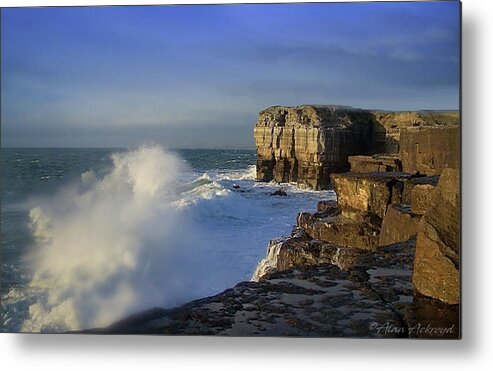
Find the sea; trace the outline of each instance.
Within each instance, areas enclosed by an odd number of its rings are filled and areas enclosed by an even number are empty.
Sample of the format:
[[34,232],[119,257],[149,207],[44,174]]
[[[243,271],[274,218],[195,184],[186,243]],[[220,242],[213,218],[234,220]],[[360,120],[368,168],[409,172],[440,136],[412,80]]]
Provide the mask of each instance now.
[[[132,314],[155,307],[171,308],[198,298],[214,295],[240,282],[250,280],[258,263],[265,256],[269,240],[290,234],[298,212],[315,210],[319,200],[336,198],[332,191],[314,191],[298,188],[294,185],[257,182],[255,178],[256,152],[248,150],[166,149],[156,145],[149,144],[127,149],[79,148],[47,149],[1,149],[1,332],[42,332],[49,333],[103,327]],[[287,197],[270,196],[282,186],[287,191]]]

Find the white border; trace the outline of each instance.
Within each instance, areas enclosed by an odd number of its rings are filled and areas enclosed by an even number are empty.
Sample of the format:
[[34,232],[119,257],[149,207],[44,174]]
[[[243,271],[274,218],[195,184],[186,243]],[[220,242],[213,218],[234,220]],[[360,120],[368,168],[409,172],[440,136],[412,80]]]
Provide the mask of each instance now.
[[[0,364],[3,370],[112,370],[139,370],[145,368],[180,370],[187,366],[201,371],[226,369],[231,371],[264,369],[277,370],[331,370],[346,369],[375,370],[437,369],[462,370],[483,369],[492,364],[492,296],[493,249],[491,245],[492,183],[487,178],[492,168],[491,158],[493,131],[493,112],[491,101],[493,54],[493,23],[491,19],[492,0],[463,0],[463,227],[463,341],[318,339],[179,337],[56,335],[20,335],[0,334]],[[0,6],[95,5],[126,4],[156,4],[177,3],[172,1],[139,1],[30,0],[3,0]],[[180,3],[209,3],[209,1],[193,0]],[[219,1],[214,3],[229,3],[238,1]]]

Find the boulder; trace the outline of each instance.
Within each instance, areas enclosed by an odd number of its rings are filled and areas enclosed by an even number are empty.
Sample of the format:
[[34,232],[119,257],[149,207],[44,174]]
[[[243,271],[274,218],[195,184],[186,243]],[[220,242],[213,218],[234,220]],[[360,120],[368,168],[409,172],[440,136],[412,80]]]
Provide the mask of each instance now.
[[337,266],[343,270],[348,270],[354,265],[358,257],[362,254],[361,250],[345,247],[339,245],[311,239],[306,233],[298,230],[298,233],[288,238],[283,238],[270,241],[266,256],[258,265],[255,272],[252,277],[252,281],[258,281],[265,275],[298,267],[303,267],[322,264],[332,264]]
[[276,191],[273,192],[269,195],[274,196],[287,196],[287,195],[286,191],[282,188],[281,188]]
[[366,250],[373,250],[378,246],[378,242],[380,229],[378,224],[372,223],[371,215],[367,214],[366,220],[362,213],[357,213],[361,220],[351,219],[341,214],[317,216],[309,213],[300,213],[297,219],[298,225],[310,238],[346,247],[356,248]]
[[419,224],[416,247],[416,255],[414,265],[413,282],[417,291],[426,296],[437,299],[449,304],[457,304],[460,300],[460,276],[459,272],[460,260],[460,230],[459,219],[460,215],[459,184],[459,170],[448,168],[442,172],[435,194],[431,208],[424,214]]
[[410,206],[399,204],[394,205],[389,205],[382,222],[379,238],[379,245],[383,246],[406,241],[417,235],[418,224],[421,217],[411,212]]
[[393,172],[387,172],[383,173],[355,173],[333,174],[331,177],[332,184],[337,196],[338,205],[343,209],[347,208],[377,215],[378,217],[383,218],[388,205],[394,203],[401,203],[402,199],[402,194],[405,181],[411,179],[414,175],[405,173]]

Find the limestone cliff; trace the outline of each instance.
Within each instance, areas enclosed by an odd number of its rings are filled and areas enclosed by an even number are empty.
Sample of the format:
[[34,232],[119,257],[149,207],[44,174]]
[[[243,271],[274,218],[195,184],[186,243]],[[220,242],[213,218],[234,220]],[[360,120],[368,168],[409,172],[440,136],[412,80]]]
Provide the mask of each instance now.
[[330,174],[348,171],[349,167],[349,156],[382,153],[399,153],[400,134],[403,128],[411,127],[457,125],[460,119],[457,112],[393,112],[373,111],[337,106],[308,106],[285,107],[277,106],[268,108],[260,112],[254,131],[257,153],[257,177],[258,181],[294,182],[301,186],[317,189],[326,189],[330,183]]
[[301,186],[306,186],[316,189],[326,189],[330,182],[329,175],[334,172],[343,172],[348,170],[347,156],[371,152],[371,141],[366,140],[372,135],[370,122],[371,118],[368,112],[354,109],[329,106],[300,106],[298,107],[272,107],[260,112],[259,119],[254,130],[258,158],[257,163],[257,179],[262,181],[291,182],[297,182]]

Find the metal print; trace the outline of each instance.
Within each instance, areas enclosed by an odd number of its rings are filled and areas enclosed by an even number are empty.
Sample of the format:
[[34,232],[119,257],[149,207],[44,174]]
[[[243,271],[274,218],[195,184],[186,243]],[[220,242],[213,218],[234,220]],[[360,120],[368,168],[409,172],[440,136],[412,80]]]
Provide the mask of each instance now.
[[88,7],[5,8],[1,9],[1,145],[1,332],[56,333],[339,337],[460,339],[460,81],[461,3],[454,1],[429,2],[378,2]]

